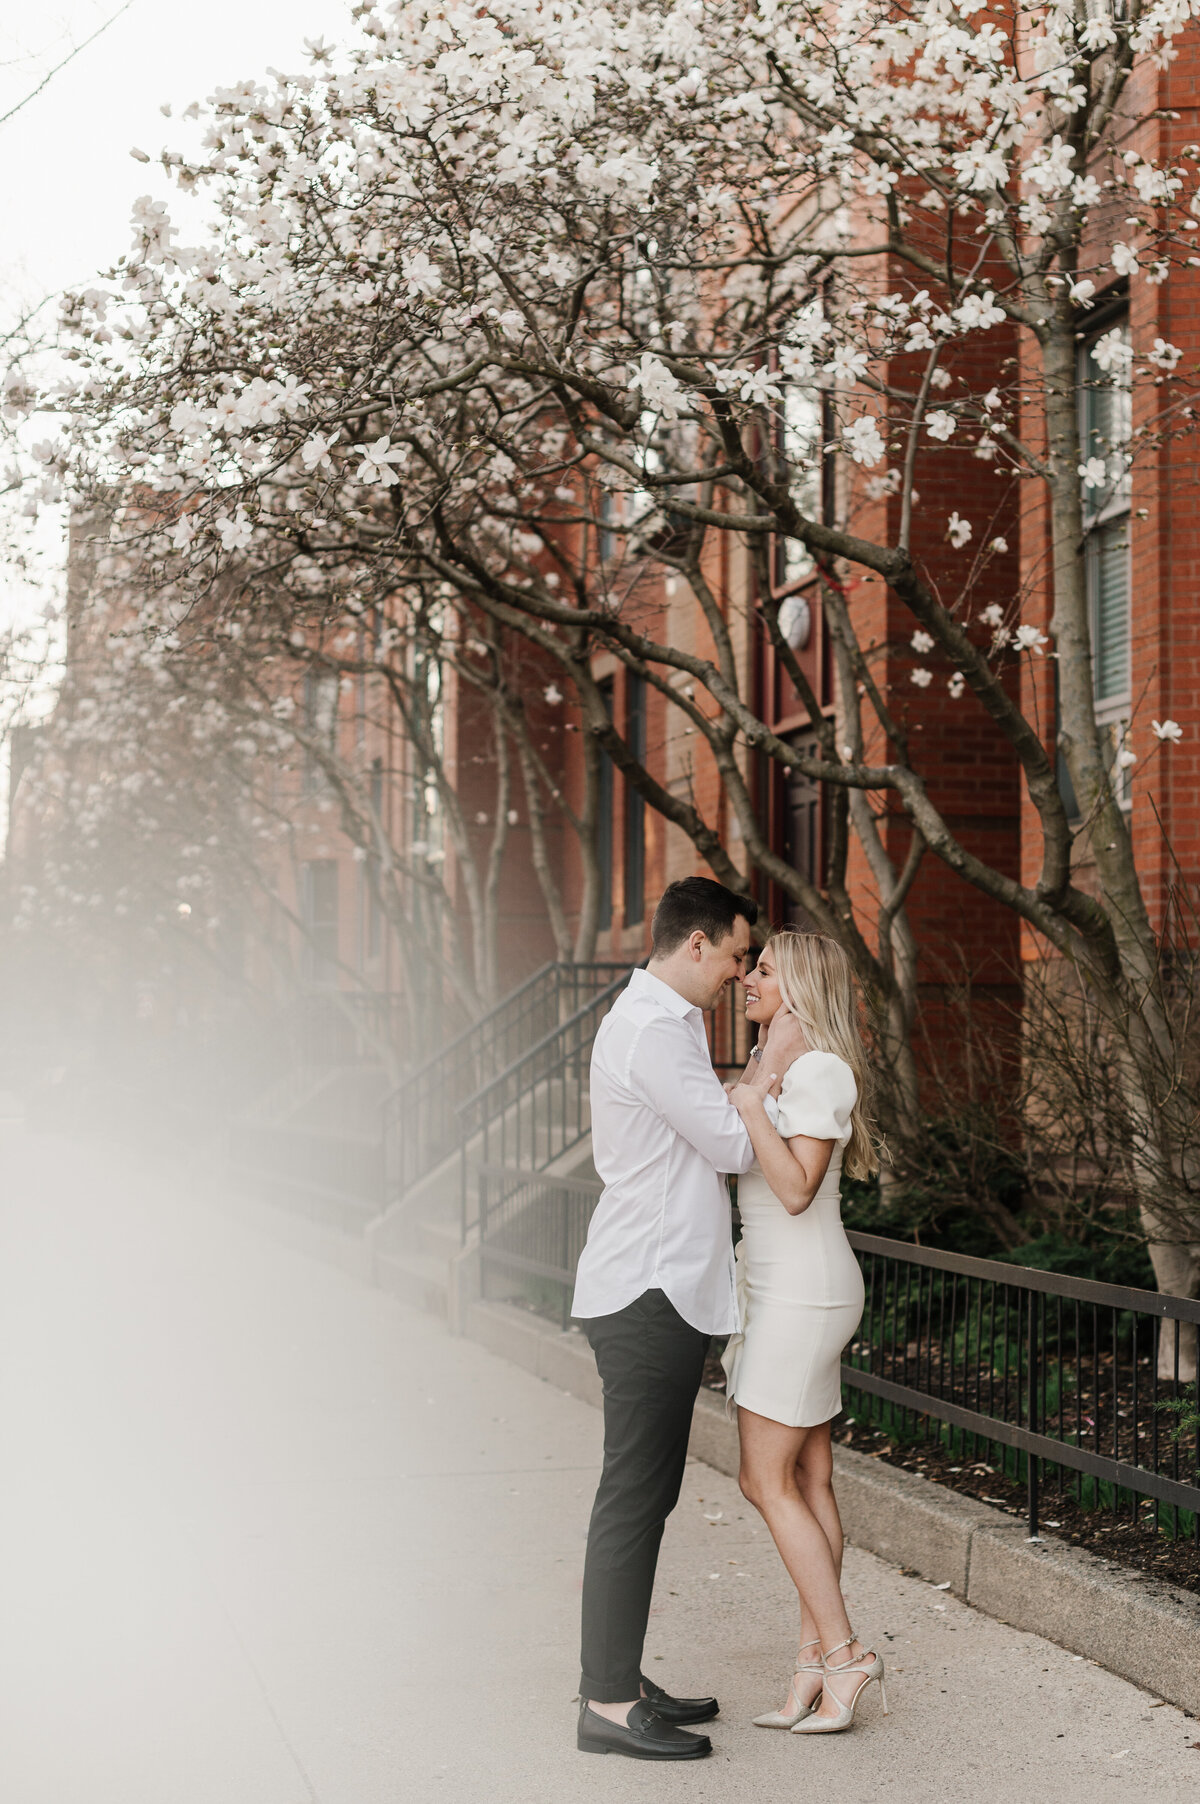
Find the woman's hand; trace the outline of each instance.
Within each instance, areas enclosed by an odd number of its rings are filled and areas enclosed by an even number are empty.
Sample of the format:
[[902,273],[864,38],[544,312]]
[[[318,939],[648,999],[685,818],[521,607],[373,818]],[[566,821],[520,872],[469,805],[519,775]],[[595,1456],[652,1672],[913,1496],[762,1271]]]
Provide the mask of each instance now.
[[777,1091],[779,1080],[772,1074],[763,1074],[770,1081],[760,1084],[739,1083],[731,1087],[729,1093],[730,1102],[740,1114],[744,1114],[746,1108],[756,1104],[761,1105],[766,1095]]
[[771,1020],[761,1058],[761,1062],[780,1074],[784,1073],[795,1059],[810,1050],[803,1028],[794,1014],[784,1005],[779,1008]]

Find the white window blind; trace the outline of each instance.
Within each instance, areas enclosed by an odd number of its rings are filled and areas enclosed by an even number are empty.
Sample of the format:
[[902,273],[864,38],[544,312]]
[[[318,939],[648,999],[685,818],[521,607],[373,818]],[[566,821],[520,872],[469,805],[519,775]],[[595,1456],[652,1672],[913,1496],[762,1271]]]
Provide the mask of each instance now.
[[1094,690],[1098,702],[1119,701],[1127,697],[1130,686],[1130,557],[1128,516],[1093,529],[1088,541],[1092,617]]

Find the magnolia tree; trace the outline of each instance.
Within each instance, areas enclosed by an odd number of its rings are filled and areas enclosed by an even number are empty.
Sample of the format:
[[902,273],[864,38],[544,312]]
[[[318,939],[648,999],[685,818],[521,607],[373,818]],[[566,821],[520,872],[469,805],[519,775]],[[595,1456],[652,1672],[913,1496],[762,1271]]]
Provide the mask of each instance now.
[[[119,281],[71,298],[66,317],[80,368],[59,458],[83,475],[157,491],[160,511],[144,550],[164,582],[213,588],[224,572],[384,596],[437,584],[575,675],[589,728],[725,874],[720,830],[636,768],[587,671],[591,650],[604,645],[663,692],[715,755],[751,860],[849,944],[872,993],[901,1100],[915,1102],[916,1069],[907,1045],[917,971],[903,900],[921,855],[934,856],[1015,915],[1081,975],[1109,1026],[1132,1133],[1127,1167],[1163,1287],[1191,1294],[1199,1279],[1193,1085],[1093,693],[1083,542],[1085,502],[1120,481],[1139,449],[1183,424],[1174,346],[1133,346],[1115,327],[1097,343],[1086,383],[1156,386],[1131,435],[1112,406],[1109,430],[1081,438],[1078,338],[1092,304],[1118,281],[1161,283],[1192,253],[1195,154],[1164,165],[1140,154],[1141,72],[1170,63],[1190,3],[1013,6],[854,3],[442,4],[358,8],[361,38],[343,54],[312,46],[312,74],[223,91],[208,105],[201,150],[163,156],[185,189],[208,188],[215,206],[211,241],[183,248],[163,203],[142,201]],[[943,814],[846,596],[853,572],[879,577],[910,616],[921,686],[940,660],[951,691],[1011,748],[1041,827],[1041,869],[1027,882],[967,846]],[[927,529],[914,484],[964,447],[1044,501],[1052,546],[1050,633],[1020,619],[1021,601],[989,522],[960,515]],[[763,842],[745,776],[748,747],[829,786],[836,830],[833,879],[818,893]],[[758,576],[757,608],[813,718],[815,752],[781,741],[756,711],[712,547],[733,540]],[[826,720],[790,648],[766,576],[769,545],[781,540],[813,562],[837,653],[839,708]],[[1095,873],[1081,885],[1047,723],[1021,701],[1018,663],[1057,655],[1060,739]],[[687,579],[709,640],[696,652],[658,635],[644,576],[655,564]],[[854,918],[836,845],[850,827],[863,843],[880,901],[870,924]],[[950,582],[916,548],[944,538],[979,555]],[[911,826],[911,854],[896,868],[879,817],[899,808]],[[1019,366],[995,350],[1020,343]]]
[[[587,758],[581,811],[564,797],[547,733],[544,668],[524,639],[413,584],[368,606],[362,594],[302,592],[260,570],[251,583],[237,582],[214,609],[186,615],[181,597],[166,664],[181,694],[200,682],[221,698],[227,730],[267,733],[271,753],[293,771],[290,788],[274,787],[274,809],[293,837],[322,815],[351,842],[404,967],[414,1013],[412,1032],[428,1045],[445,995],[453,996],[460,1018],[470,1021],[504,992],[499,895],[517,827],[527,828],[533,865],[560,958],[588,958],[594,955],[599,886],[595,833],[599,753]],[[577,839],[584,900],[577,932],[571,936],[551,838],[550,814],[565,822]],[[154,589],[141,603],[152,614],[163,608],[164,592]],[[448,736],[446,691],[455,685],[453,736]]]
[[[600,749],[589,741],[580,812],[563,795],[548,726],[561,699],[528,643],[409,584],[403,606],[393,594],[374,606],[341,590],[332,599],[309,581],[300,591],[260,570],[251,589],[228,573],[201,603],[189,591],[156,586],[142,564],[144,496],[117,531],[107,508],[76,520],[73,532],[71,626],[64,683],[21,794],[21,818],[44,830],[37,857],[14,856],[17,926],[63,931],[88,944],[117,934],[158,938],[183,923],[190,938],[215,950],[227,939],[230,907],[261,946],[243,975],[293,991],[314,945],[302,908],[302,862],[349,844],[362,872],[362,944],[349,957],[395,955],[407,1018],[403,1043],[429,1045],[450,1017],[467,1022],[492,1005],[503,988],[499,893],[518,824],[525,827],[559,957],[593,957],[600,887],[595,835]],[[548,815],[554,813],[576,832],[585,899],[576,934],[569,931]],[[457,684],[457,736],[447,742],[444,692]],[[363,977],[358,963],[343,967],[348,1008]],[[384,1063],[395,1062],[395,1046],[380,1043]]]
[[76,640],[54,710],[10,742],[21,763],[11,811],[6,862],[6,945],[33,983],[39,1008],[70,1034],[99,1015],[114,1034],[131,1025],[112,1021],[109,997],[138,998],[141,1009],[157,1013],[168,994],[185,1006],[206,995],[218,1010],[241,978],[236,948],[253,917],[254,873],[274,824],[252,807],[248,771],[259,751],[255,741],[228,733],[228,717],[196,671],[191,696],[180,696],[163,667],[161,651],[127,636],[108,644],[102,612],[90,611],[86,641]]

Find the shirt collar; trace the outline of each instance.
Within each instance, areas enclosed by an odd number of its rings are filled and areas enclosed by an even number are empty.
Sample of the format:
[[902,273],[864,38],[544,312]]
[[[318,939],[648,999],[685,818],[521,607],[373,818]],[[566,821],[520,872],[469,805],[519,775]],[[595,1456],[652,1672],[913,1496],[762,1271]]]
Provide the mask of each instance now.
[[702,1018],[702,1011],[695,1005],[691,1004],[671,987],[642,967],[638,967],[632,972],[628,988],[631,993],[648,995],[673,1014],[682,1019]]

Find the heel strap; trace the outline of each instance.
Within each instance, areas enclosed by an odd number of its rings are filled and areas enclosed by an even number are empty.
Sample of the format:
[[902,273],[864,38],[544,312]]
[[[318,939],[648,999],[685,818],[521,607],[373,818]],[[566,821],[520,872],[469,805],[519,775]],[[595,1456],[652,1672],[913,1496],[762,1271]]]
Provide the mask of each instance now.
[[853,1636],[829,1650],[829,1654],[822,1653],[822,1669],[827,1672],[852,1672],[860,1669],[865,1662],[874,1661],[879,1657],[874,1650],[869,1648],[862,1654],[840,1663],[832,1663],[830,1656],[852,1645],[858,1637]]

